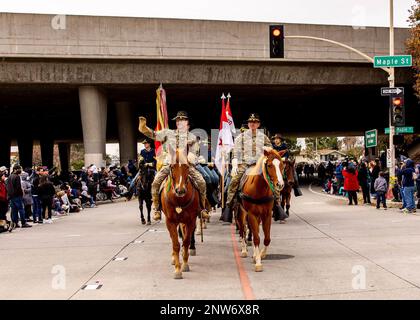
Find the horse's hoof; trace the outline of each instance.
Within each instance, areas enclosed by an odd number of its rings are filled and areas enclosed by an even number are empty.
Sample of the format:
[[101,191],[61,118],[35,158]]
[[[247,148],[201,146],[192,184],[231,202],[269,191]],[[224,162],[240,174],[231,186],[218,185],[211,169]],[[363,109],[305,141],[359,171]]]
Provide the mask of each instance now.
[[196,256],[196,249],[190,249],[189,252],[190,256]]
[[187,264],[183,264],[182,267],[182,272],[189,272],[190,270],[189,265]]
[[278,223],[282,224],[286,224],[286,221],[284,220],[280,220],[280,222]]
[[261,265],[256,265],[255,268],[255,272],[262,272],[263,270],[263,266]]
[[151,225],[151,221],[149,221],[148,220],[147,225]]
[[179,273],[175,272],[174,275],[174,279],[183,279],[182,274],[182,272],[177,272]]
[[143,220],[141,221],[142,225],[145,225],[147,223],[145,222],[147,221]]
[[253,243],[251,243],[253,242],[248,240],[247,242],[247,246],[252,246]]
[[248,256],[247,252],[241,252],[241,255],[239,255],[243,258],[246,258]]

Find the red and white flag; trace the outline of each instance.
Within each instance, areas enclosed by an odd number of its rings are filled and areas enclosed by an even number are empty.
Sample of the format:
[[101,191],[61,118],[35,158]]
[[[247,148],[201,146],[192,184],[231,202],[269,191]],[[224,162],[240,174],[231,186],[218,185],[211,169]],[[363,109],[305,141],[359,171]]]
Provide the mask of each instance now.
[[221,98],[222,100],[222,109],[220,123],[218,138],[218,144],[216,149],[215,164],[219,171],[223,174],[224,172],[225,156],[230,152],[234,145],[231,128],[234,127],[233,119],[232,114],[230,109],[230,105],[229,101],[230,95],[228,95],[228,102],[226,107],[225,102],[226,96],[225,98],[224,93]]

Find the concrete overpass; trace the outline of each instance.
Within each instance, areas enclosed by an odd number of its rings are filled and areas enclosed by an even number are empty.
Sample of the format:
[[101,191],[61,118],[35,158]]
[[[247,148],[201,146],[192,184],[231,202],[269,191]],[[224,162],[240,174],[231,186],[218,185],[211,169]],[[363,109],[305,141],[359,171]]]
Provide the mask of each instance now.
[[[146,115],[151,123],[155,123],[155,91],[159,83],[163,83],[167,91],[170,117],[179,109],[186,109],[192,114],[194,127],[218,128],[221,92],[231,91],[233,112],[238,126],[251,110],[260,112],[267,129],[293,135],[306,135],[316,132],[327,134],[361,134],[365,129],[385,127],[387,122],[387,100],[379,95],[379,88],[387,85],[387,75],[354,53],[327,43],[298,39],[287,39],[285,43],[285,59],[269,60],[268,23],[77,16],[58,17],[49,15],[15,14],[0,14],[0,116],[5,124],[1,129],[0,161],[6,161],[11,141],[17,141],[22,161],[30,165],[33,140],[40,140],[46,164],[51,161],[52,143],[59,142],[65,160],[69,142],[83,142],[85,146],[85,163],[102,164],[105,154],[105,141],[119,141],[122,162],[135,157],[135,142],[140,137],[135,128],[135,122],[139,114]],[[388,28],[355,29],[348,26],[285,24],[285,34],[321,37],[339,41],[356,48],[371,56],[388,54]],[[409,69],[397,69],[396,83],[406,87],[406,102],[409,119],[415,119],[418,115],[411,89],[412,76]],[[396,29],[396,54],[405,53],[404,41],[409,34],[408,29]]]

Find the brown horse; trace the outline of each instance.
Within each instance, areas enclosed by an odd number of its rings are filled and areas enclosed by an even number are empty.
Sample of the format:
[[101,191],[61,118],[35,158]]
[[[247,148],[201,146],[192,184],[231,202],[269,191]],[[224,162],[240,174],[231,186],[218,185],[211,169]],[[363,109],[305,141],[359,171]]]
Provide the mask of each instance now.
[[[281,190],[284,185],[282,174],[284,165],[280,157],[287,151],[282,151],[278,152],[274,150],[264,150],[264,155],[262,155],[254,167],[250,168],[246,174],[242,189],[240,192],[240,199],[239,210],[237,210],[236,218],[239,228],[239,232],[241,239],[241,257],[248,257],[246,240],[247,224],[251,230],[253,239],[254,250],[253,255],[255,265],[255,271],[259,272],[263,270],[261,259],[265,258],[270,243],[271,215],[274,203],[274,188],[278,186]],[[260,243],[259,228],[261,222],[264,234],[264,247],[261,252],[259,248]]]
[[[170,173],[166,181],[164,189],[160,196],[163,211],[166,217],[166,225],[172,241],[173,252],[172,253],[172,262],[175,266],[174,279],[182,279],[182,272],[186,272],[190,270],[188,263],[189,255],[189,249],[191,241],[196,225],[196,219],[201,209],[200,204],[199,192],[193,185],[189,177],[189,167],[185,153],[180,150],[176,150],[176,152],[170,152],[172,160],[170,167]],[[179,256],[180,250],[180,244],[178,240],[178,235],[177,228],[180,224],[183,241],[182,242],[183,249],[182,252],[183,258],[182,269]]]
[[285,212],[288,217],[289,213],[291,197],[292,191],[295,183],[294,174],[294,170],[295,160],[291,161],[286,159],[285,164],[283,179],[285,183],[284,187],[281,191],[281,206],[283,210],[286,206],[286,210]]

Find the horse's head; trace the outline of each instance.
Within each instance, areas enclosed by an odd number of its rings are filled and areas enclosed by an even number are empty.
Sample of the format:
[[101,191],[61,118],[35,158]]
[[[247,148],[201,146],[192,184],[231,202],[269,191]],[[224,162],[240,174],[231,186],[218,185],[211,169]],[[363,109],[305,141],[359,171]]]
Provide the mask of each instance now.
[[188,179],[189,171],[189,166],[187,158],[186,150],[178,149],[174,151],[169,147],[170,152],[169,152],[171,160],[170,169],[171,173],[170,173],[174,190],[177,197],[182,197],[186,194],[187,190]]
[[286,160],[285,163],[285,168],[284,170],[287,181],[288,184],[293,185],[295,182],[294,170],[295,164],[295,160],[291,161],[290,160]]
[[280,187],[280,191],[284,186],[284,182],[283,178],[282,173],[284,169],[284,163],[281,158],[285,154],[286,150],[279,151],[279,152],[273,149],[264,149],[264,153],[266,165],[267,174],[268,174],[274,186]]

